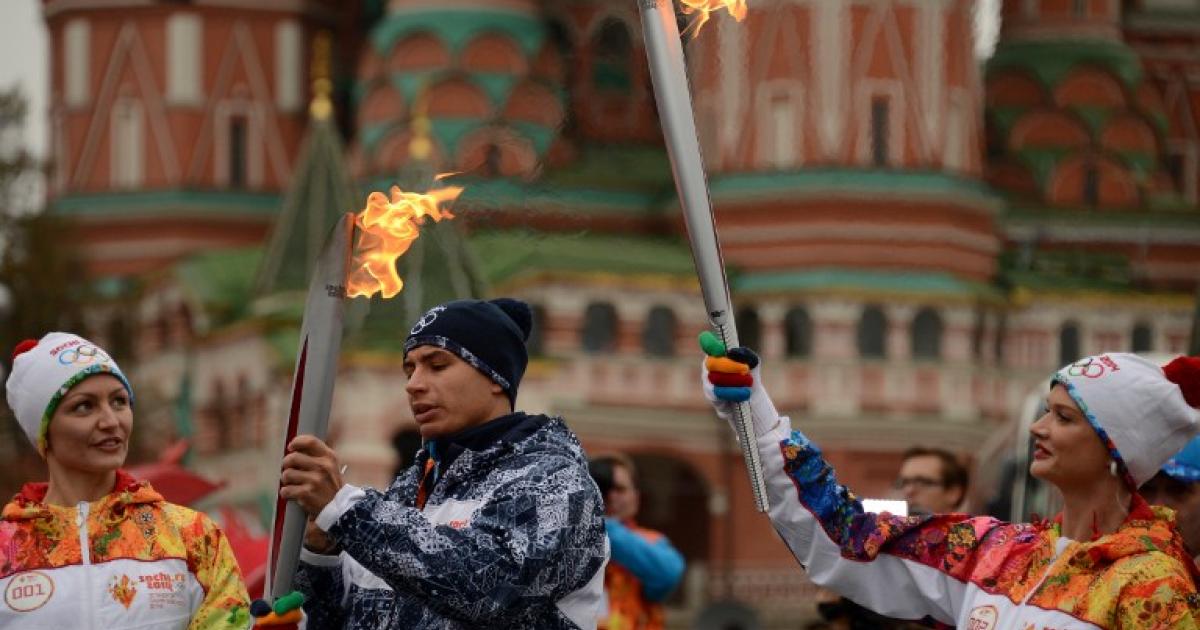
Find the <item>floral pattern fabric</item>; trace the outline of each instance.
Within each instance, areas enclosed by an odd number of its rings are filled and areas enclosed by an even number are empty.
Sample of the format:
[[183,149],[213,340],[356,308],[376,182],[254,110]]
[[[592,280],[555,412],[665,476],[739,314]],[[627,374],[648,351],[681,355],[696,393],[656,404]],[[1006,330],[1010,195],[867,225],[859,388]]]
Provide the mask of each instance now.
[[[213,521],[202,513],[166,502],[154,489],[119,470],[114,492],[88,505],[86,525],[88,552],[84,557],[79,520],[81,508],[45,504],[46,484],[28,484],[3,510],[0,520],[0,580],[39,571],[60,590],[78,588],[80,592],[61,592],[47,601],[47,606],[79,607],[84,601],[95,601],[84,585],[104,590],[112,600],[128,611],[136,601],[163,593],[157,603],[180,601],[170,594],[186,592],[186,584],[194,580],[204,595],[185,626],[190,630],[242,629],[249,626],[249,599],[236,561],[226,538]],[[116,574],[101,580],[118,561],[135,560],[141,569],[138,575]],[[55,579],[55,571],[76,570],[81,567],[98,577],[80,582],[65,578]],[[158,568],[157,564],[185,564],[187,575]]]
[[785,471],[795,485],[798,500],[817,520],[821,529],[840,549],[842,558],[858,563],[871,562],[885,555],[930,567],[961,582],[971,584],[986,593],[1003,597],[1016,605],[1064,612],[1076,619],[1105,629],[1195,628],[1200,601],[1195,588],[1196,568],[1182,545],[1171,510],[1149,506],[1135,493],[1130,515],[1116,532],[1085,542],[1061,540],[1058,521],[1046,521],[1030,524],[1009,524],[987,517],[972,517],[960,514],[901,517],[888,514],[866,513],[855,496],[837,482],[831,467],[823,460],[819,448],[798,432],[779,443]]

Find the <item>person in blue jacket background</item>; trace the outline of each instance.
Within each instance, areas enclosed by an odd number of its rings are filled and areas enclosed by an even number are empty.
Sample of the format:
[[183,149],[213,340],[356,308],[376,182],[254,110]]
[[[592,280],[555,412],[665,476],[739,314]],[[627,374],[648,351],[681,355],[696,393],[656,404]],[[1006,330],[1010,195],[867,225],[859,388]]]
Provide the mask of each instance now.
[[685,568],[685,559],[662,533],[637,525],[635,521],[641,498],[636,483],[636,470],[631,460],[625,455],[613,454],[593,458],[589,464],[589,471],[600,490],[605,502],[605,525],[611,548],[611,559],[605,573],[605,591],[609,609],[602,618],[598,627],[603,630],[658,630],[664,627],[663,602],[674,590],[682,578]]
[[1176,524],[1190,553],[1194,556],[1200,556],[1200,438],[1194,438],[1152,478],[1143,485],[1139,491],[1149,504],[1166,506],[1176,511]]

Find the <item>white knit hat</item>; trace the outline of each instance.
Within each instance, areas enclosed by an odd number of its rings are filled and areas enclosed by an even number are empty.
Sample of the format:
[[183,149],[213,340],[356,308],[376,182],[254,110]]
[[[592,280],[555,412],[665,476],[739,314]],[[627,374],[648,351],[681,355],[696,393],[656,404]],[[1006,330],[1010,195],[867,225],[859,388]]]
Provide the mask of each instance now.
[[27,340],[17,345],[14,354],[12,370],[6,384],[7,401],[28,438],[41,454],[45,454],[47,433],[50,420],[63,396],[74,386],[88,377],[99,374],[110,374],[118,378],[125,387],[132,403],[133,395],[129,382],[114,360],[102,348],[83,338],[69,333],[51,332],[38,341]]
[[1125,482],[1135,489],[1150,479],[1200,431],[1200,411],[1193,407],[1198,394],[1195,373],[1200,365],[1200,359],[1179,357],[1164,369],[1137,355],[1126,353],[1110,353],[1085,358],[1059,370],[1054,377],[1055,382],[1065,385],[1070,395],[1105,444],[1121,469]]

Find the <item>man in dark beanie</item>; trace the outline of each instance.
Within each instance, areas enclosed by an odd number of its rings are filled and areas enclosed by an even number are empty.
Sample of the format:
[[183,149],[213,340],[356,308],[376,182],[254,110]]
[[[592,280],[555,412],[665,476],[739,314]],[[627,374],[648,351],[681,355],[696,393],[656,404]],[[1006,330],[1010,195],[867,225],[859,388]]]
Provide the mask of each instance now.
[[311,435],[296,437],[284,462],[282,497],[297,500],[311,517],[296,584],[305,595],[310,628],[357,629],[410,628],[594,628],[601,613],[604,566],[608,555],[602,501],[576,437],[560,419],[514,411],[518,388],[528,361],[525,343],[533,321],[528,305],[515,299],[453,301],[430,309],[413,325],[405,344],[404,367],[410,406],[424,442],[413,466],[402,473],[385,492],[342,484],[336,453]]

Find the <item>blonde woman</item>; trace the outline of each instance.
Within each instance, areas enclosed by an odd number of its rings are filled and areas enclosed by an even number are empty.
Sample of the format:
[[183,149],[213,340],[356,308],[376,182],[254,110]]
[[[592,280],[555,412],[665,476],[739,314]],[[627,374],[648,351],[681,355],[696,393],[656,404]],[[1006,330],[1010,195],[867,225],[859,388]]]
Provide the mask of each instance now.
[[0,628],[47,629],[69,628],[244,629],[251,624],[248,595],[227,539],[206,515],[165,501],[154,489],[122,472],[133,427],[133,391],[116,362],[101,348],[77,335],[57,332],[17,345],[6,397],[22,429],[48,463],[49,482],[28,484],[3,509],[0,526]]
[[928,618],[966,630],[1196,629],[1198,609],[1193,567],[1168,509],[1150,507],[1135,491],[1200,430],[1200,359],[1180,358],[1163,369],[1135,355],[1114,353],[1090,357],[1058,371],[1047,397],[1047,412],[1031,426],[1035,449],[1030,473],[1059,488],[1065,509],[1053,520],[1019,525],[958,514],[903,517],[865,512],[855,496],[838,483],[818,447],[777,413],[760,382],[756,356],[742,348],[726,352],[715,339],[706,338],[705,391],[717,412],[728,419],[734,402],[748,401],[767,478],[772,524],[813,581],[886,616],[908,619]]

